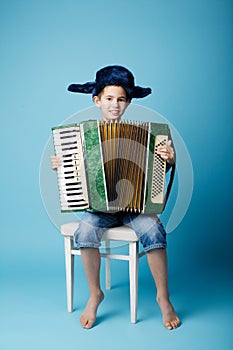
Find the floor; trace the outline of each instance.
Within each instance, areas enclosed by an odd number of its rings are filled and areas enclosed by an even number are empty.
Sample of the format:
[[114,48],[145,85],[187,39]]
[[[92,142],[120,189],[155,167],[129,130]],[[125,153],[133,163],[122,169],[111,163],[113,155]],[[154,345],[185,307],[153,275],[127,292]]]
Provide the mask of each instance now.
[[[154,300],[155,291],[152,279],[147,265],[146,256],[140,259],[139,276],[138,324],[131,324],[129,317],[129,292],[127,262],[112,262],[112,289],[105,292],[105,300],[100,306],[96,325],[90,330],[83,330],[79,323],[79,317],[85,304],[88,291],[82,266],[79,257],[75,263],[75,270],[79,277],[75,282],[74,312],[69,314],[66,310],[66,302],[63,258],[58,262],[56,267],[34,266],[23,270],[18,267],[8,271],[3,277],[4,283],[1,288],[1,327],[0,346],[2,350],[22,349],[59,350],[80,347],[87,349],[137,349],[153,346],[153,349],[194,350],[218,349],[227,350],[233,348],[232,322],[233,308],[233,298],[232,291],[233,281],[228,279],[228,274],[209,270],[208,275],[203,271],[192,276],[185,270],[175,277],[175,271],[171,268],[170,281],[170,287],[171,299],[182,321],[182,325],[178,330],[168,331],[163,327],[159,310]],[[102,264],[101,278],[103,283],[104,273]],[[119,264],[123,265],[119,271]]]

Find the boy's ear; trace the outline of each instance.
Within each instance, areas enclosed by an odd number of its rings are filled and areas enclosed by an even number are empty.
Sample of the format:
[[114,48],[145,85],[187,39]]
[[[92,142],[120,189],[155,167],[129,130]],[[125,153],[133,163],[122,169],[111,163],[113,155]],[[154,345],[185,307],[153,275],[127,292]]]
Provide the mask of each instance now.
[[131,100],[127,100],[127,107],[131,104]]
[[98,108],[100,105],[100,100],[98,96],[94,96],[93,99],[93,101]]

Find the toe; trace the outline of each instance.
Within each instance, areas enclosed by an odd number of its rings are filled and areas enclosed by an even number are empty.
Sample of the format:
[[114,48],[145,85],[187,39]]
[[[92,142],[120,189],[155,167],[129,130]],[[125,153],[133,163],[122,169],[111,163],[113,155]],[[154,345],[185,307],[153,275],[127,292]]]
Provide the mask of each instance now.
[[177,328],[176,323],[174,320],[172,323],[171,321],[172,329],[173,329]]
[[95,320],[89,319],[85,318],[87,317],[81,316],[80,318],[80,322],[83,328],[88,329],[92,328],[93,324],[94,324]]
[[179,327],[180,323],[179,319],[177,318],[171,322],[172,328],[175,329]]
[[164,324],[165,328],[169,329],[167,330],[172,330],[173,328],[170,322],[165,322]]
[[88,329],[92,328],[94,322],[92,321],[87,321],[86,326],[85,324],[84,328]]
[[83,328],[86,326],[87,322],[84,318],[85,317],[80,317],[80,322]]
[[174,324],[176,328],[180,326],[181,322],[180,322],[179,318],[176,318],[175,322],[174,320]]
[[178,328],[180,325],[180,320],[177,318],[174,320],[164,322],[164,325],[166,329],[170,330]]

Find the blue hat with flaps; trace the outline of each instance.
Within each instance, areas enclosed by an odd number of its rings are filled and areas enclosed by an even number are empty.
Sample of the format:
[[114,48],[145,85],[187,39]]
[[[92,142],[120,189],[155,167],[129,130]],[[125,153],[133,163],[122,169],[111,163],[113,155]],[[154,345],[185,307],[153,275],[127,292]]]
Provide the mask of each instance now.
[[68,86],[68,91],[79,93],[92,94],[93,97],[98,96],[101,91],[107,86],[111,85],[120,86],[126,91],[127,98],[130,100],[133,98],[142,98],[148,96],[152,92],[151,88],[144,88],[139,86],[135,86],[133,74],[129,70],[124,67],[117,65],[109,66],[100,69],[96,74],[96,80],[93,82],[88,82],[84,84],[72,84]]

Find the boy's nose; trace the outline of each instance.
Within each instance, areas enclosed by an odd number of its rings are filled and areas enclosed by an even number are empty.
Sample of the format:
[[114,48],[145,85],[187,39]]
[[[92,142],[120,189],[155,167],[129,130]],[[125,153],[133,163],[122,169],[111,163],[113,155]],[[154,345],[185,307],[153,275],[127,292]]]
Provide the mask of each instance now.
[[113,102],[114,105],[118,106],[118,100],[116,99],[114,99]]

